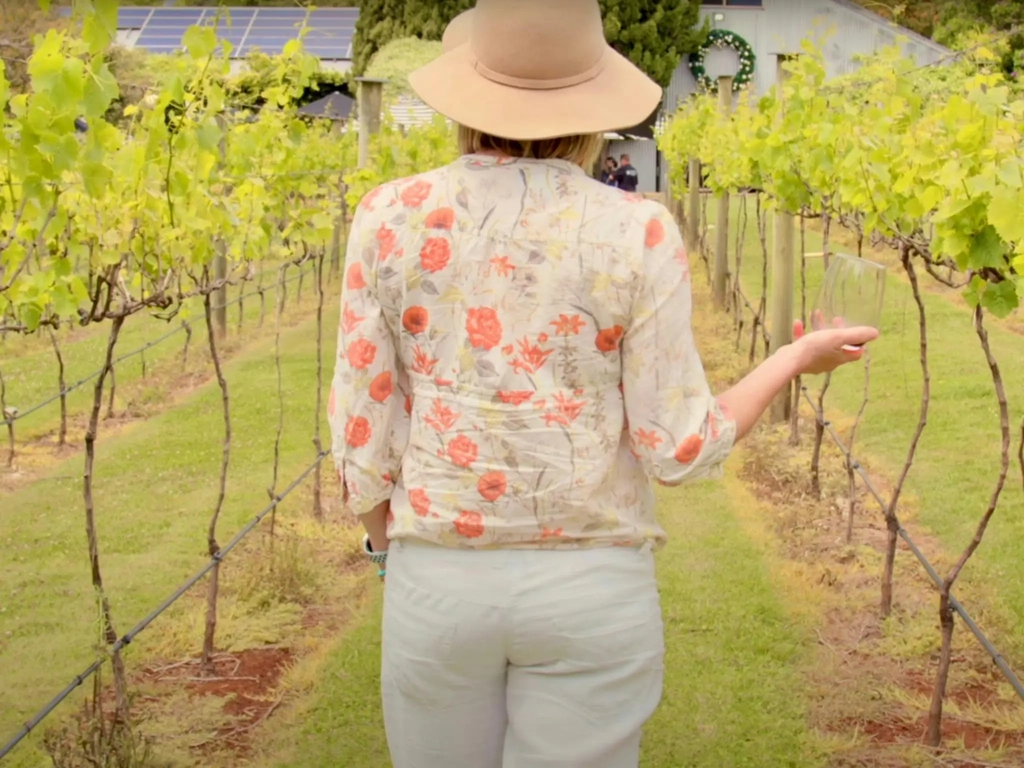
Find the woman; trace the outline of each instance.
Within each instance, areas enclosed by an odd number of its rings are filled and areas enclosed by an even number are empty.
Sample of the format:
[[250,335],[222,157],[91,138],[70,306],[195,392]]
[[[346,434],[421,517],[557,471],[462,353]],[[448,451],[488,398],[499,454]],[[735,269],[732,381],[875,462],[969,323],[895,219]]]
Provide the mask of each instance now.
[[597,0],[483,0],[457,24],[469,38],[409,78],[422,100],[458,124],[463,157],[451,165],[371,191],[358,208],[349,244],[337,367],[330,407],[336,458],[347,504],[367,529],[364,547],[387,577],[383,624],[382,696],[389,749],[396,768],[539,768],[543,767],[636,768],[642,726],[658,705],[662,688],[663,632],[652,550],[664,544],[649,479],[672,485],[717,474],[732,447],[794,376],[829,371],[860,356],[843,345],[863,345],[878,334],[862,328],[821,331],[802,336],[717,399],[710,393],[691,332],[690,270],[678,229],[664,206],[602,185],[585,174],[601,150],[603,132],[641,123],[658,106],[662,90],[605,43]]
[[618,167],[618,165],[614,158],[610,156],[606,158],[605,165],[600,178],[601,183],[611,186],[616,186],[615,173]]

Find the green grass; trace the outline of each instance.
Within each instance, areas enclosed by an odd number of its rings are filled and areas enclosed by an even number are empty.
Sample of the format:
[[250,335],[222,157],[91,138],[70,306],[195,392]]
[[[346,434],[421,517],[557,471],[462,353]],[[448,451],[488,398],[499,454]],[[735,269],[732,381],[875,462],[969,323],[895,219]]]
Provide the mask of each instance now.
[[[907,486],[917,501],[918,519],[939,537],[948,552],[958,554],[970,540],[992,490],[998,470],[999,452],[998,410],[987,366],[967,309],[944,296],[926,293],[932,391],[930,417]],[[919,362],[917,309],[906,278],[890,268],[881,339],[871,347],[871,398],[857,441],[856,453],[874,462],[875,468],[894,480],[901,469],[919,416],[921,381]],[[1024,581],[1021,577],[1021,564],[1024,560],[1024,517],[1019,513],[1024,503],[1020,474],[1014,455],[1003,499],[982,545],[963,576],[976,589],[991,597],[1007,630],[1001,643],[1016,656],[1016,666],[1024,669]],[[1017,435],[1024,406],[1024,339],[992,322],[989,329],[994,354],[1000,363],[1011,410],[1011,431]],[[860,366],[851,366],[835,374],[826,404],[851,416],[860,407],[864,376]],[[745,292],[754,304],[760,295],[762,258],[754,223],[752,199],[742,273]],[[823,270],[822,259],[808,259],[808,306],[813,303]],[[807,251],[821,252],[821,237],[807,232]],[[736,239],[738,205],[734,201],[730,251]],[[933,279],[921,271],[920,282],[926,286]],[[694,258],[695,274],[704,269]],[[811,390],[820,387],[820,381],[810,381]],[[708,213],[714,221],[714,204]],[[799,294],[795,305],[799,313]]]
[[[671,541],[657,559],[667,643],[665,691],[662,704],[646,731],[641,765],[645,768],[816,766],[807,732],[799,669],[811,653],[803,629],[778,600],[760,549],[742,529],[735,513],[735,504],[757,504],[732,476],[723,483],[703,484],[660,494],[660,514]],[[379,641],[380,602],[379,598],[363,621],[345,636],[326,662],[312,702],[291,717],[295,727],[276,734],[274,742],[285,755],[263,763],[276,768],[320,768],[329,764],[354,768],[383,768],[388,762],[379,697],[380,646]]]
[[[219,390],[212,382],[196,391],[177,407],[106,439],[100,431],[96,469],[96,516],[104,576],[119,631],[124,632],[151,610],[204,561],[206,527],[216,498],[222,427]],[[81,487],[82,455],[74,456],[54,466],[50,476],[2,499],[0,535],[5,554],[0,563],[0,739],[12,734],[22,722],[95,657],[96,611],[88,568]],[[268,501],[278,409],[272,339],[263,339],[227,364],[234,434],[227,500],[219,528],[222,545]],[[314,420],[315,362],[315,321],[308,321],[282,335],[282,371],[286,413],[279,488],[283,488],[315,458],[311,442]],[[337,315],[333,301],[325,318],[325,385],[330,382]],[[144,655],[163,640],[160,620],[131,647]],[[45,764],[32,743],[13,754],[12,768]],[[258,638],[233,638],[227,628],[220,638],[220,647]],[[193,652],[199,651],[202,630],[196,629]],[[281,616],[280,621],[295,621],[295,616]]]

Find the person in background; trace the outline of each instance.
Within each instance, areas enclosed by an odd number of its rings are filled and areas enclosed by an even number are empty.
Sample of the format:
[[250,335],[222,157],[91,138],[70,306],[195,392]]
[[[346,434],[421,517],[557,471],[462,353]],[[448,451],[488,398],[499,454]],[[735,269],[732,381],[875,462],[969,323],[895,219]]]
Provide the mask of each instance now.
[[[365,526],[364,551],[386,582],[383,598],[381,684],[384,724],[393,768],[638,768],[641,730],[662,697],[664,634],[653,553],[667,538],[656,517],[652,480],[671,485],[718,475],[733,446],[796,375],[827,372],[859,358],[878,331],[864,327],[803,332],[717,398],[708,386],[691,323],[690,270],[680,231],[666,207],[603,185],[588,174],[603,152],[605,133],[641,123],[662,101],[662,89],[606,43],[598,0],[477,0],[463,41],[408,77],[412,88],[425,103],[457,124],[461,157],[449,165],[375,188],[359,203],[348,244],[336,370],[328,408],[344,505]],[[690,509],[692,515],[722,514],[714,507]]]
[[600,180],[604,184],[611,186],[616,186],[615,175],[618,165],[614,158],[609,156],[605,162],[605,166],[602,172]]
[[614,175],[615,181],[615,186],[624,191],[634,193],[637,191],[639,180],[639,175],[636,169],[631,165],[630,156],[627,154],[622,154],[620,160],[620,164]]

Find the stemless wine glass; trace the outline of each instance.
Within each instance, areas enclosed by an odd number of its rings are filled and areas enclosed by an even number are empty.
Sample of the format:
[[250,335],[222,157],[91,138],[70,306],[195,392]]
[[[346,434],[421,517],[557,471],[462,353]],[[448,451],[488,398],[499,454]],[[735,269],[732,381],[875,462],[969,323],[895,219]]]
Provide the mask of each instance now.
[[[884,299],[886,269],[884,265],[845,254],[834,254],[821,286],[811,314],[811,326],[814,331],[826,328],[865,326],[879,329]],[[852,350],[859,347],[847,346]]]

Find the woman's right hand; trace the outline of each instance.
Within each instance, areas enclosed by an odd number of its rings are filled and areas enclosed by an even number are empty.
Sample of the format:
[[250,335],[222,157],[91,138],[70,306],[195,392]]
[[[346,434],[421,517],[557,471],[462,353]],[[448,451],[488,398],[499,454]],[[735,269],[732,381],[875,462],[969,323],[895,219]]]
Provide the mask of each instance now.
[[831,372],[842,365],[859,360],[863,355],[863,346],[879,337],[879,331],[870,327],[833,328],[806,332],[802,322],[796,321],[794,325],[794,340],[793,347],[797,354],[799,373],[806,375],[813,375]]

